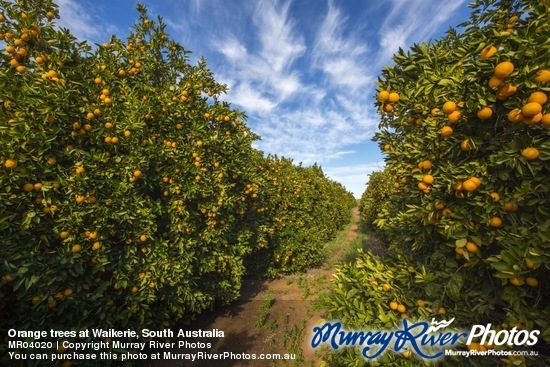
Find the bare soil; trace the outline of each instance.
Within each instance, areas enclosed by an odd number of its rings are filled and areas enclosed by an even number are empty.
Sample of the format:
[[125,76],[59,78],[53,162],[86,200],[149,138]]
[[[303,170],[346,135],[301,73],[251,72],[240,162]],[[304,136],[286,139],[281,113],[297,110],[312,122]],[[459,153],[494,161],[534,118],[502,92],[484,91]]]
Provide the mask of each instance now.
[[222,354],[226,352],[234,355],[278,353],[282,355],[287,353],[296,355],[296,360],[276,361],[245,359],[232,359],[214,360],[204,359],[199,361],[179,360],[168,360],[161,358],[167,349],[152,350],[160,353],[161,359],[155,366],[170,367],[175,366],[196,367],[209,366],[231,367],[264,366],[312,366],[317,359],[314,350],[309,347],[310,338],[308,332],[322,317],[322,311],[315,310],[314,304],[321,292],[327,290],[330,284],[330,280],[335,272],[335,264],[341,261],[350,242],[357,238],[359,229],[359,213],[356,207],[353,211],[352,224],[348,226],[342,245],[332,253],[324,266],[310,270],[305,273],[284,276],[271,280],[245,279],[242,285],[240,298],[228,306],[220,307],[211,312],[202,314],[200,319],[185,327],[185,330],[208,330],[217,329],[224,332],[224,338],[192,338],[178,339],[193,343],[204,343],[204,345],[190,345],[186,348],[173,349],[169,351],[176,354],[185,354],[201,352]]

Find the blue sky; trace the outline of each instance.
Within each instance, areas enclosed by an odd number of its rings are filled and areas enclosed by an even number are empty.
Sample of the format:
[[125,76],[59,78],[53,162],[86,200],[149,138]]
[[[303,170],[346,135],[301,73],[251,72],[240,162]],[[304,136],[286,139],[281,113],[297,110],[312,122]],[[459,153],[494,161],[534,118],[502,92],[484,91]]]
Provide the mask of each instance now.
[[[146,5],[152,17],[161,16],[166,24],[169,35],[193,53],[192,60],[204,56],[217,81],[228,85],[229,90],[225,99],[235,107],[246,112],[249,126],[263,138],[254,145],[265,152],[285,156],[307,165],[318,162],[329,177],[342,183],[358,198],[363,193],[370,172],[384,168],[383,157],[378,147],[371,139],[376,130],[379,118],[373,106],[376,80],[385,65],[391,64],[391,57],[400,47],[407,49],[414,43],[441,37],[449,27],[457,25],[467,19],[470,11],[467,0],[290,0],[149,0],[140,2]],[[80,39],[103,44],[112,33],[125,38],[131,25],[138,17],[135,0],[57,0],[60,10],[59,25],[69,28]]]

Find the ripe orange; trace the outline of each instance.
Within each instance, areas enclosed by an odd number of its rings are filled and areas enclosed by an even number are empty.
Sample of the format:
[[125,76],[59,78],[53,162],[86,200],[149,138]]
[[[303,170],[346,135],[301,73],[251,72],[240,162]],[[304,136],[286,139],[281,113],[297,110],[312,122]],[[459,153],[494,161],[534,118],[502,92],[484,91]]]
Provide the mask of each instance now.
[[495,88],[500,85],[504,82],[503,78],[495,77],[497,76],[492,76],[489,80],[488,84],[490,88]]
[[466,151],[470,151],[471,149],[471,147],[469,145],[469,141],[470,140],[466,139],[462,141],[460,145],[461,150]]
[[432,168],[432,164],[430,160],[426,160],[421,162],[420,161],[419,168],[424,170],[428,170]]
[[448,119],[451,123],[455,123],[459,121],[461,116],[461,113],[458,111],[456,110],[448,114]]
[[504,210],[508,212],[516,212],[519,208],[519,206],[517,202],[509,201],[511,202],[506,203],[504,207]]
[[496,98],[500,100],[503,100],[511,96],[516,93],[517,89],[517,87],[509,84],[505,84],[497,91]]
[[476,181],[470,178],[470,179],[464,181],[462,186],[465,191],[475,191],[478,187],[479,186]]
[[479,246],[473,242],[469,241],[468,241],[465,246],[468,251],[472,253],[475,253],[479,251]]
[[541,124],[546,127],[550,127],[550,113],[547,113],[543,115],[541,119]]
[[495,67],[494,71],[494,75],[500,78],[505,78],[510,75],[513,71],[514,70],[514,66],[511,62],[507,61],[505,61],[500,63]]
[[443,137],[450,137],[453,133],[453,129],[449,126],[443,126],[445,127],[441,128],[440,132]]
[[383,290],[385,291],[389,291],[391,288],[392,287],[388,284],[383,284]]
[[140,236],[140,241],[143,242],[147,241],[147,236],[143,235]]
[[445,114],[449,114],[455,111],[457,107],[456,103],[451,101],[446,101],[448,102],[445,102],[442,108],[442,109]]
[[434,181],[434,177],[431,175],[426,175],[424,176],[423,176],[422,180],[425,184],[429,184],[428,185],[433,183]]
[[437,312],[437,314],[444,314],[446,313],[446,309],[444,307],[440,307]]
[[525,280],[525,282],[528,286],[533,287],[537,287],[539,284],[538,280],[536,278],[532,277],[527,277]]
[[528,102],[535,102],[540,104],[541,105],[545,104],[546,103],[548,99],[547,95],[543,92],[542,91],[538,91],[533,93],[532,93],[528,99]]
[[522,116],[522,120],[525,124],[529,125],[534,124],[541,122],[543,117],[542,113],[539,113],[533,116]]
[[389,102],[390,102],[394,103],[399,101],[400,98],[398,93],[394,92],[393,92],[389,94],[388,98]]
[[489,225],[494,228],[497,228],[501,226],[502,224],[502,220],[498,217],[492,217],[490,220]]
[[29,192],[33,191],[34,187],[35,186],[31,183],[27,183],[23,185],[23,189],[25,192]]
[[529,147],[522,150],[522,156],[526,158],[528,160],[533,160],[539,157],[539,151],[537,148]]
[[494,192],[492,192],[491,194],[490,192],[490,195],[493,199],[496,203],[497,202],[500,200],[500,197],[498,193]]
[[73,290],[70,288],[68,288],[64,290],[63,295],[66,297],[71,295],[72,293],[73,295]]
[[540,82],[545,83],[550,81],[550,70],[541,70],[537,72],[536,75],[532,80],[536,82]]
[[490,118],[493,114],[493,113],[492,109],[488,107],[485,107],[483,108],[477,112],[477,116],[482,120],[485,120]]
[[389,104],[384,104],[383,108],[384,112],[388,113],[392,111],[393,111],[394,108],[393,105],[388,103]]
[[59,235],[61,239],[65,239],[69,237],[70,233],[69,231],[61,231]]
[[459,255],[462,255],[464,250],[462,247],[456,247],[455,249],[455,253]]
[[136,172],[135,170],[133,174],[134,176],[134,177],[138,178],[142,176],[142,172],[140,170],[136,170]]
[[406,311],[406,306],[401,304],[400,303],[397,307],[397,311],[401,313],[407,312]]
[[428,185],[423,182],[419,182],[421,183],[418,183],[418,187],[420,190],[424,190],[428,189]]
[[481,52],[481,59],[486,59],[490,57],[497,52],[497,51],[496,47],[491,45],[492,46],[485,47]]
[[522,121],[523,115],[520,109],[516,108],[515,108],[508,113],[508,119],[510,122],[514,122],[514,123]]
[[530,116],[528,117],[534,116],[542,112],[542,105],[536,102],[530,102],[528,103],[522,107],[522,112],[524,116]]
[[74,245],[71,249],[71,250],[73,253],[77,253],[81,251],[82,250],[82,246],[78,244]]
[[517,278],[518,277],[512,277],[514,278],[510,278],[509,281],[512,285],[517,286],[521,286],[525,283],[522,280]]
[[17,163],[16,161],[11,159],[7,159],[4,164],[6,168],[16,168],[18,164]]
[[441,210],[445,209],[445,204],[441,201],[437,200],[435,203],[435,205],[436,209]]
[[392,300],[389,304],[390,309],[395,310],[399,307],[398,306],[397,302],[393,301]]
[[525,259],[525,265],[526,267],[531,269],[535,267],[536,263],[528,259]]

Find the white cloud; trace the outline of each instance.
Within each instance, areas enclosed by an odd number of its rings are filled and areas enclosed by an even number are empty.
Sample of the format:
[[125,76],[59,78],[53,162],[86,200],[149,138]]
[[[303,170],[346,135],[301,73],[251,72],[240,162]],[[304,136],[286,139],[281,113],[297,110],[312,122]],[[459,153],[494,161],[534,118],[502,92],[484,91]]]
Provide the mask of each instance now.
[[372,172],[382,170],[384,167],[384,161],[376,162],[364,164],[339,166],[340,167],[322,167],[325,174],[330,178],[343,184],[348,190],[354,194],[355,198],[360,198],[366,187],[369,177]]
[[378,59],[386,63],[390,60],[391,56],[398,51],[399,47],[406,48],[415,43],[428,41],[440,27],[442,23],[452,17],[455,12],[466,0],[440,0],[436,1],[416,0],[391,0],[387,2],[391,10],[380,28],[380,50]]
[[58,26],[70,29],[71,33],[79,40],[88,40],[94,42],[102,42],[108,38],[110,34],[115,33],[117,29],[114,25],[106,25],[101,23],[100,20],[95,17],[89,14],[94,14],[91,4],[67,0],[57,0],[56,2],[59,7],[59,12],[60,18],[56,22]]

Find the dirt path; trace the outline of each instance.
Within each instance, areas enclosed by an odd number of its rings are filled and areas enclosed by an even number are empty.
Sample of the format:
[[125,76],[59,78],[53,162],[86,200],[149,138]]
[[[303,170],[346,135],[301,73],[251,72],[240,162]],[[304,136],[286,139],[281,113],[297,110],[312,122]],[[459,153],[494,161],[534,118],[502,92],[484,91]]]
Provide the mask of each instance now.
[[[230,305],[202,315],[200,319],[188,326],[185,330],[208,330],[217,329],[224,332],[224,338],[190,338],[178,339],[189,343],[186,348],[173,349],[171,353],[186,354],[199,352],[223,354],[225,352],[236,354],[294,353],[298,360],[288,361],[264,361],[240,359],[234,359],[191,361],[162,360],[156,366],[170,367],[175,366],[232,366],[236,367],[257,366],[311,366],[315,360],[315,353],[309,346],[309,338],[307,334],[322,316],[322,310],[315,310],[315,302],[321,292],[329,288],[330,280],[335,272],[335,265],[342,261],[347,248],[358,236],[359,211],[354,207],[352,224],[337,239],[326,264],[319,268],[311,269],[305,273],[285,276],[272,280],[247,279],[243,282],[241,298]],[[162,348],[161,355],[167,350]]]

